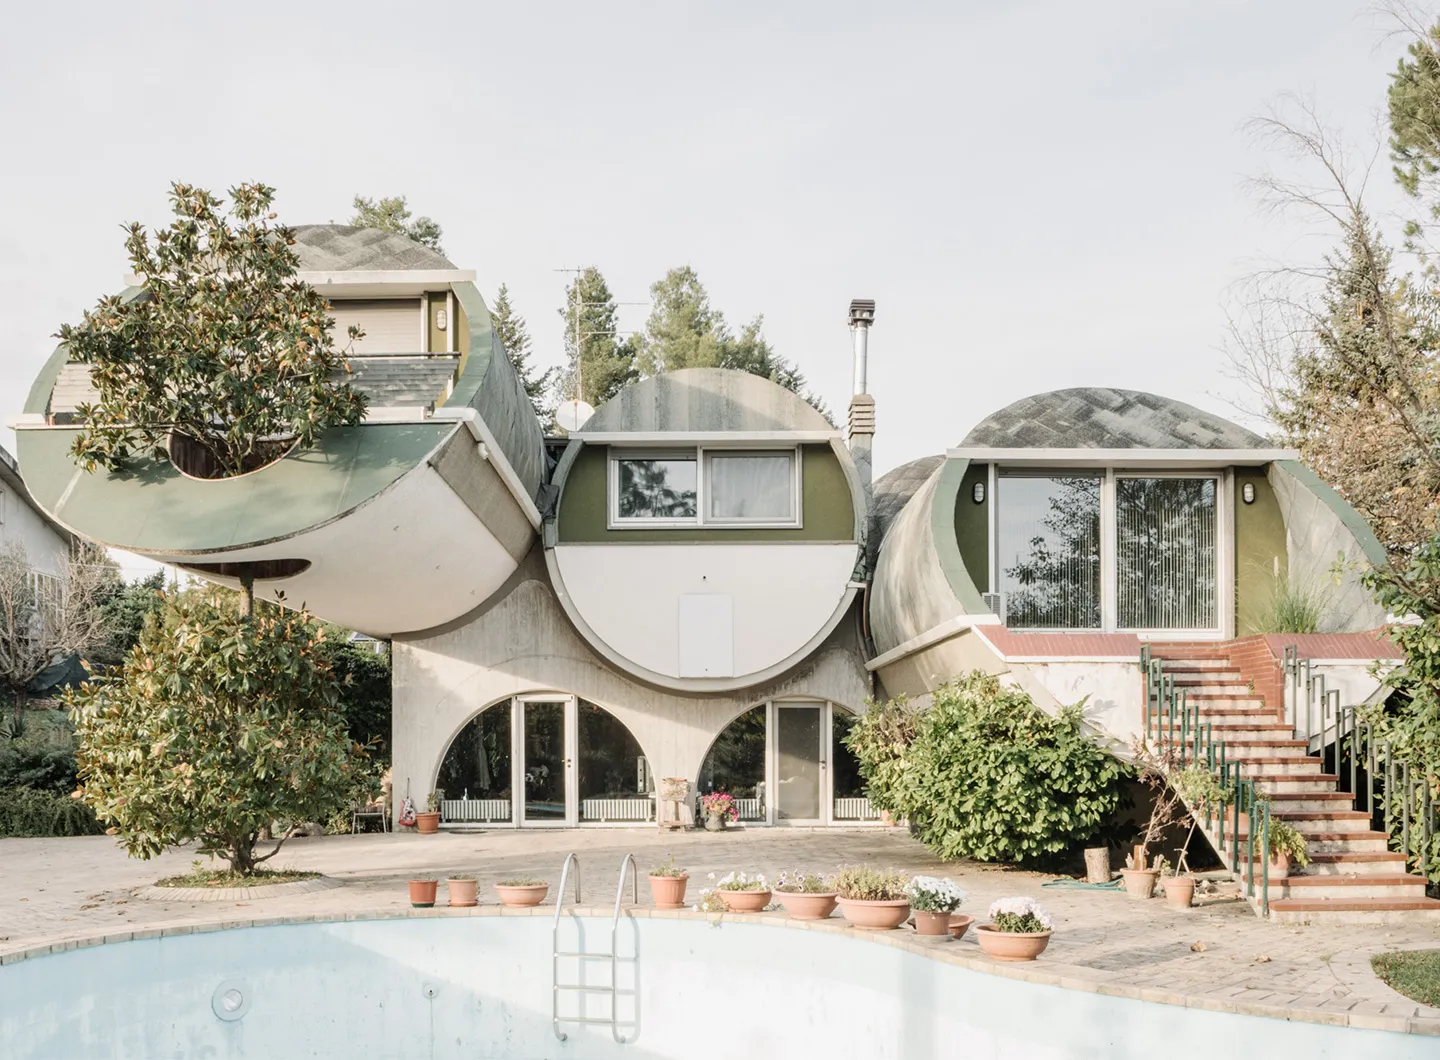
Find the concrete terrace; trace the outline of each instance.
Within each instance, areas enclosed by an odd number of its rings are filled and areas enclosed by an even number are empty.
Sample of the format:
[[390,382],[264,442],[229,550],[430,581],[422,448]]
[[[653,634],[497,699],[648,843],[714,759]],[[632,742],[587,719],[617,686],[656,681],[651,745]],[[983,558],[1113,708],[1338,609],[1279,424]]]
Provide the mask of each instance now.
[[[1047,953],[1034,965],[995,965],[971,939],[936,942],[899,930],[879,940],[1000,975],[1164,1003],[1351,1026],[1440,1035],[1440,1009],[1424,1007],[1385,987],[1370,971],[1370,956],[1391,949],[1440,948],[1440,925],[1305,926],[1262,922],[1239,900],[1223,900],[1185,912],[1170,909],[1159,899],[1138,904],[1122,893],[1043,889],[1047,876],[972,863],[940,863],[910,838],[894,830],[736,830],[719,835],[604,828],[585,830],[336,836],[292,840],[275,860],[279,867],[321,871],[344,885],[267,898],[196,902],[144,901],[136,893],[160,877],[187,872],[194,853],[180,849],[152,862],[128,860],[109,837],[0,840],[0,961],[8,962],[79,944],[123,941],[135,933],[156,934],[293,918],[309,920],[412,916],[404,884],[411,876],[469,872],[480,878],[482,909],[446,912],[443,882],[435,916],[498,913],[490,883],[514,876],[537,876],[556,884],[565,853],[576,850],[584,868],[582,905],[607,912],[614,898],[617,869],[625,853],[634,853],[642,874],[670,853],[691,871],[691,898],[707,884],[707,874],[740,869],[774,876],[786,869],[818,871],[864,861],[953,878],[971,894],[963,910],[983,921],[990,900],[1009,895],[1035,895],[1054,913],[1058,928]],[[640,880],[641,906],[650,905],[648,886]],[[755,918],[781,924],[783,912]],[[845,930],[837,918],[821,929]]]

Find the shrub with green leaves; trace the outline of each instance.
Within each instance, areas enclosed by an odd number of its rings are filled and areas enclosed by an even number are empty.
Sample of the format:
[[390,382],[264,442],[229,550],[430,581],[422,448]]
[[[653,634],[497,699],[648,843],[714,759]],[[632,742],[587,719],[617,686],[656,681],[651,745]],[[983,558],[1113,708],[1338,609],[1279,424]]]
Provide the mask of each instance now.
[[104,830],[88,805],[68,795],[25,787],[0,788],[0,837],[61,837],[99,834]]
[[892,869],[880,869],[864,864],[841,867],[834,878],[834,884],[839,897],[849,900],[866,901],[899,901],[908,899],[907,889],[911,878],[905,873]]
[[936,690],[927,709],[919,709],[900,699],[871,708],[854,726],[845,741],[857,757],[874,807],[909,819],[919,838],[940,857],[1026,863],[1059,854],[1093,838],[1110,821],[1120,804],[1127,767],[1084,734],[1078,705],[1052,717],[1039,709],[1025,692],[1002,685],[996,677],[976,671]]

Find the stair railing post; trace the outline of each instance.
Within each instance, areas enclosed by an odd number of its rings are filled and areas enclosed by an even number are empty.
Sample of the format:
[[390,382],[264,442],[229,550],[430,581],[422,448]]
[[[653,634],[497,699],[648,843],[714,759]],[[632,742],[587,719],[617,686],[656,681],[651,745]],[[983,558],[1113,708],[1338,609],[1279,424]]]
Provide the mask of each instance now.
[[1262,863],[1262,883],[1261,898],[1263,914],[1268,920],[1269,913],[1268,876],[1270,818],[1269,801],[1262,803],[1263,829],[1263,838],[1260,856]]
[[1241,811],[1240,786],[1240,777],[1239,768],[1237,763],[1233,778],[1234,785],[1232,801],[1233,813],[1232,827],[1231,870],[1237,871],[1239,851],[1238,849],[1239,821]]
[[1189,741],[1189,713],[1187,695],[1183,690],[1180,694],[1181,728],[1181,738],[1179,746],[1180,754],[1179,765],[1184,768],[1186,759],[1187,745]]
[[1402,762],[1401,773],[1402,797],[1401,801],[1402,817],[1402,847],[1405,858],[1406,871],[1408,872],[1411,853],[1410,838],[1411,800],[1412,795],[1410,779],[1410,761]]

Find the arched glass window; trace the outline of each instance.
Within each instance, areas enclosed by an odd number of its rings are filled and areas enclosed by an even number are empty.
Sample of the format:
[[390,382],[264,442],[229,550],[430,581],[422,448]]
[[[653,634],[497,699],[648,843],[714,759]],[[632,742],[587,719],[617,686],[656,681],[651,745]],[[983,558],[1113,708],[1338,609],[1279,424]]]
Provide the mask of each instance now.
[[444,793],[442,804],[442,821],[507,822],[513,820],[511,790],[512,732],[511,701],[507,699],[481,712],[464,727],[451,744],[442,762],[437,785]]

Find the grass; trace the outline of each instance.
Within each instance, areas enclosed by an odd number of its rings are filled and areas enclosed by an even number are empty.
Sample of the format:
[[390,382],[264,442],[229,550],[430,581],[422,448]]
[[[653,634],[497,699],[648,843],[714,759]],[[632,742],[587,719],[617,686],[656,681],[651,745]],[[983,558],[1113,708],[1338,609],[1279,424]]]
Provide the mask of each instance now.
[[1440,1007],[1440,949],[1383,953],[1372,958],[1372,968],[1383,982],[1406,997],[1423,1004]]
[[214,870],[196,869],[186,875],[168,877],[157,881],[155,886],[177,888],[205,888],[250,887],[279,884],[319,878],[322,873],[288,870],[257,869],[252,873],[246,874],[229,870]]

